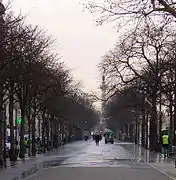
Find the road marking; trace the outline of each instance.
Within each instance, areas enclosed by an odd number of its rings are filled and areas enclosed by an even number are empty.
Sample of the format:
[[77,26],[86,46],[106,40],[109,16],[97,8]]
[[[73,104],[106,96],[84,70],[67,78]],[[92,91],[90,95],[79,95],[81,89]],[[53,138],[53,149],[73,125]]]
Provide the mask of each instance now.
[[160,172],[165,175],[169,178],[173,180],[176,180],[176,178],[175,178],[171,176],[167,173],[160,169],[149,163],[147,163],[149,166]]

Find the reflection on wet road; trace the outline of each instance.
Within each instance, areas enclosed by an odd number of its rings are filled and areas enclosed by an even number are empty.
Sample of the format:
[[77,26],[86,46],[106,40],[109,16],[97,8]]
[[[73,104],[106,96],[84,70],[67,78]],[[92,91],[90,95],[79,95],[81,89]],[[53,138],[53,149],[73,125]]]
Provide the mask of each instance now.
[[116,144],[117,145],[107,144],[105,145],[102,140],[99,146],[96,146],[94,142],[92,141],[88,141],[90,142],[86,142],[87,144],[85,148],[80,151],[82,152],[73,157],[67,159],[60,165],[65,166],[88,166],[104,166],[116,164],[119,162],[117,161],[128,161],[128,162],[133,160],[133,155],[127,151],[122,147]]
[[147,155],[147,153],[135,148],[134,144],[129,143],[125,143],[105,144],[102,140],[99,146],[95,146],[95,142],[91,141],[83,142],[85,141],[70,144],[65,146],[58,154],[52,155],[58,157],[63,157],[65,154],[65,158],[60,165],[52,168],[45,169],[39,173],[34,179],[47,180],[58,180],[62,179],[73,180],[85,180],[89,179],[104,180],[138,180],[136,179],[145,180],[170,180],[169,176],[165,175],[159,171],[153,168],[148,162],[153,161],[157,162],[161,157],[158,157],[153,154],[151,157]]

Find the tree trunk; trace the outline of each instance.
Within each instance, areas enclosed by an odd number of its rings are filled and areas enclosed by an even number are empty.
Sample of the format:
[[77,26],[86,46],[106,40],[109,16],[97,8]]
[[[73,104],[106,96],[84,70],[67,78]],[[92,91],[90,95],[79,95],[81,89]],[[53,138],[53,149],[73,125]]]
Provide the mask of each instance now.
[[60,147],[59,146],[59,125],[56,119],[56,124],[55,128],[57,129],[55,129],[56,135],[56,148]]
[[6,154],[7,156],[6,152],[7,154],[6,149],[6,133],[7,127],[6,120],[5,107],[3,110],[2,117],[3,121],[4,119],[4,147],[3,145],[4,149],[4,155],[3,153],[4,161],[4,167],[6,168],[7,167],[6,164]]
[[59,120],[58,125],[58,135],[59,147],[61,144],[61,125]]
[[72,137],[71,137],[73,133],[73,127],[72,124],[69,128],[69,132],[68,137],[70,143],[72,141]]
[[[176,145],[176,132],[175,134],[176,128],[176,84],[175,82],[174,84],[174,145]],[[175,76],[174,74],[175,77],[174,78],[176,83],[176,70],[175,71]],[[170,133],[173,134],[173,132]],[[171,137],[172,137],[172,136],[171,135]],[[170,139],[171,139],[171,138],[170,137]]]
[[64,145],[65,143],[65,129],[64,122],[63,120],[62,127],[62,139]]
[[130,136],[132,143],[133,141],[134,138],[133,137],[133,124],[130,124]]
[[20,139],[20,158],[25,158],[25,151],[24,142],[24,138],[25,128],[24,130],[25,125],[26,111],[26,107],[25,106],[21,106],[21,117],[22,119],[21,124]]
[[157,98],[156,93],[153,93],[152,98],[152,107],[151,112],[152,110],[151,114],[150,129],[150,149],[151,151],[155,151],[157,139],[157,115],[156,102]]
[[3,110],[4,109],[0,108],[0,167],[3,167],[4,165],[4,157],[3,159],[4,155],[3,157],[4,147],[4,122],[2,118],[3,118]]
[[43,120],[42,125],[42,149],[44,153],[45,151],[45,111],[44,109],[42,116],[42,122]]
[[173,122],[174,128],[174,138],[173,135],[173,127],[172,130],[170,133],[171,136],[170,137],[171,140],[173,136],[174,141],[174,145],[176,145],[176,132],[175,134],[176,128],[176,68],[175,66],[174,79],[175,80],[174,87],[174,117],[173,121],[175,122]]
[[[160,91],[160,93],[159,108],[159,125],[158,129],[159,127],[158,138],[158,152],[161,152],[162,150],[161,135],[162,137],[162,95]],[[161,86],[160,84],[160,88],[161,90]]]
[[137,119],[136,117],[135,128],[135,144],[138,144],[138,124]]
[[[173,129],[173,103],[172,96],[170,96],[170,101],[169,108],[170,122],[169,131],[169,135],[171,143],[173,143],[172,133]],[[175,142],[175,139],[174,140]]]
[[[1,79],[2,81],[0,83],[0,92],[1,90],[0,95],[0,167],[3,167],[5,165],[4,158],[4,153],[3,155],[4,149],[4,124],[5,126],[4,120],[6,119],[3,119],[3,109],[4,111],[3,106],[4,88],[3,80]],[[5,55],[4,50],[4,44],[3,42],[5,38],[4,20],[3,15],[6,12],[1,12],[0,23],[0,57],[1,61],[4,61],[5,60],[4,55]],[[1,7],[5,6],[0,2]],[[1,9],[3,9],[2,7]]]
[[162,114],[160,114],[161,118],[160,116],[159,125],[159,138],[158,136],[159,140],[159,147],[160,145],[159,149],[160,147],[159,152],[162,152],[162,143],[161,139],[162,135]]
[[47,151],[49,151],[49,140],[50,142],[49,137],[50,127],[49,120],[49,116],[48,114],[46,121],[46,136],[45,134],[46,138]]
[[28,156],[31,156],[31,109],[29,106],[27,115],[28,121],[28,130],[29,144],[29,151]]
[[142,124],[142,147],[145,147],[145,133],[146,125],[145,114],[145,110],[141,113],[143,114],[142,117],[143,115]]
[[53,127],[54,119],[54,118],[55,117],[51,116],[50,121],[50,132],[51,144],[50,142],[51,147],[49,147],[53,149],[53,129],[54,125]]
[[148,149],[149,148],[148,145],[148,138],[149,136],[148,131],[149,129],[148,124],[149,120],[148,115],[148,110],[146,113],[146,119],[145,117],[146,121],[145,135],[145,148]]
[[142,147],[145,147],[145,133],[146,125],[145,112],[146,114],[145,107],[145,95],[142,100],[142,143],[141,141]]
[[42,151],[45,152],[45,128],[44,121],[43,119],[42,128]]
[[[176,92],[175,92],[175,97],[174,97],[174,145],[176,145],[176,134],[175,131],[176,131]],[[172,137],[173,136],[173,128],[171,132],[171,136],[170,137]],[[171,138],[170,139],[171,139]]]
[[14,122],[13,117],[14,101],[14,96],[13,98],[14,92],[14,86],[13,88],[14,84],[12,83],[11,82],[9,93],[9,116],[10,132],[10,145],[11,143],[10,150],[11,156],[10,160],[12,161],[16,161],[15,145],[14,140]]
[[41,137],[41,118],[39,116],[38,122],[38,126],[39,138]]
[[[0,167],[3,167],[4,165],[4,160],[3,156],[4,148],[4,126],[3,111],[3,95],[0,91]],[[1,88],[0,89],[3,90],[2,86],[3,88],[3,86],[1,83],[0,86]]]
[[36,139],[35,135],[36,125],[36,110],[35,108],[32,116],[32,155],[33,157],[36,156]]

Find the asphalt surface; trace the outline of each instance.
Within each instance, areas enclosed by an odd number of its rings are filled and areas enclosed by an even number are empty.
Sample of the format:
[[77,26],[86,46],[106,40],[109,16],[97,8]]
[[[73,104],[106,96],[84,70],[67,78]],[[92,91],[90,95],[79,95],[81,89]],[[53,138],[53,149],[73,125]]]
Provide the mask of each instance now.
[[[86,142],[84,141],[79,142],[70,144],[65,146],[60,152],[58,156],[64,157],[64,160],[58,165],[44,169],[28,179],[31,180],[86,180],[90,179],[101,180],[154,180],[167,180],[174,179],[167,175],[150,165],[150,161],[153,162],[157,162],[157,157],[148,158],[144,156],[141,152],[136,151],[133,144],[127,143],[104,144],[102,140],[99,146],[96,146],[94,141],[91,140]],[[53,156],[57,156],[58,151],[55,155],[54,153]]]

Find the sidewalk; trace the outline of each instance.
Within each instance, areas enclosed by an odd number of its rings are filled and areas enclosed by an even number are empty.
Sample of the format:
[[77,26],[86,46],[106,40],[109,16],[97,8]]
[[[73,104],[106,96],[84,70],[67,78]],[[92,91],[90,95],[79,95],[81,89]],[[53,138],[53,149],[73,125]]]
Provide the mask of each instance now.
[[54,166],[58,166],[65,160],[70,157],[74,157],[76,155],[75,152],[76,151],[79,155],[79,150],[83,148],[83,147],[87,145],[83,142],[85,141],[76,141],[78,142],[74,142],[63,145],[65,146],[60,146],[59,148],[44,154],[38,155],[37,157],[33,157],[28,159],[24,161],[20,160],[13,166],[9,166],[5,169],[2,169],[2,171],[0,171],[0,178],[2,175],[3,179],[4,180],[21,180],[25,178],[29,178],[34,175],[38,173],[35,173],[41,171],[41,169],[46,168],[48,168]]
[[[29,160],[34,159],[34,157],[31,156],[31,157],[27,155],[25,155],[25,159],[20,159],[18,156],[17,161],[13,162],[12,163],[8,157],[6,160],[6,166],[7,168],[6,169],[13,168],[13,167],[18,166],[22,164],[27,163]],[[50,150],[49,152],[41,154],[36,154],[36,157],[35,158],[39,158],[41,156],[47,155],[47,154],[51,153]],[[4,168],[2,169],[0,169],[0,174],[2,170],[3,172],[5,169]]]
[[134,160],[135,158],[137,161],[146,163],[151,167],[157,170],[166,175],[171,179],[176,180],[176,175],[175,160],[171,158],[165,159],[162,153],[150,152],[150,151],[145,149],[138,145],[136,145],[133,143],[129,143],[117,142],[119,143],[125,148],[129,150],[134,156]]
[[0,170],[0,176],[4,177],[3,178],[3,180],[20,180],[32,175],[43,168],[46,168],[55,165],[59,165],[62,161],[66,159],[66,157],[62,157],[58,155],[60,150],[62,149],[62,146],[59,148],[44,154],[37,155],[36,157],[28,157],[24,160],[19,159],[14,163],[13,163],[8,160],[7,161],[7,166],[6,170],[5,168]]

